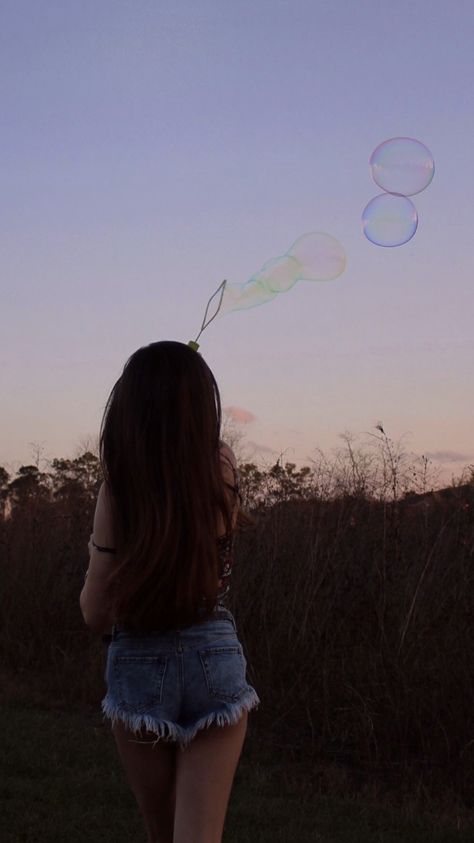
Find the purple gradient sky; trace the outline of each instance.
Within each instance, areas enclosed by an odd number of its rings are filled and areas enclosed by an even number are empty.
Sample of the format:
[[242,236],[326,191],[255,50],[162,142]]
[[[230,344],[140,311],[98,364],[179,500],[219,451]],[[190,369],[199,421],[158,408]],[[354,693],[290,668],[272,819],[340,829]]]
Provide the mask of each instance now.
[[[81,438],[97,435],[106,399],[128,356],[139,346],[158,339],[194,340],[199,330],[206,302],[222,279],[244,282],[268,259],[284,252],[304,231],[319,230],[334,234],[347,250],[347,269],[340,278],[325,284],[302,282],[264,306],[216,318],[201,337],[201,350],[219,382],[223,405],[249,413],[240,423],[250,455],[267,460],[285,450],[285,460],[307,465],[317,446],[326,452],[341,445],[340,434],[347,430],[358,436],[381,420],[388,435],[415,453],[430,455],[448,481],[474,459],[474,402],[473,273],[474,5],[466,0],[451,5],[435,0],[290,1],[98,0],[3,0],[0,15],[0,52],[2,129],[1,252],[1,417],[0,464],[13,468],[32,460],[31,441],[43,443],[45,457],[73,456]],[[371,179],[367,159],[379,142],[394,136],[414,136],[430,147],[436,162],[435,178],[427,190],[413,198],[420,217],[417,234],[407,245],[391,249],[374,246],[361,234],[360,215],[367,202],[381,191]]]

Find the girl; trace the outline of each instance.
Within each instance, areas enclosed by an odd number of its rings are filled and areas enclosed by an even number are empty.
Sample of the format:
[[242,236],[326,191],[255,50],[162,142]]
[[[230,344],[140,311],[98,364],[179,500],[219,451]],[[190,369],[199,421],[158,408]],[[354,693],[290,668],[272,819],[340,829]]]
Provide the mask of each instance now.
[[256,691],[246,680],[246,660],[233,616],[224,604],[229,591],[234,530],[256,522],[239,508],[239,479],[234,452],[220,440],[221,418],[220,394],[213,374],[198,352],[182,343],[163,340],[138,349],[128,360],[109,397],[100,430],[100,457],[104,480],[99,490],[90,544],[90,564],[79,600],[85,623],[98,635],[112,628],[105,672],[107,692],[102,702],[103,716],[110,718],[118,752],[147,829],[149,843],[220,843],[231,789],[246,734],[248,712],[261,703]]

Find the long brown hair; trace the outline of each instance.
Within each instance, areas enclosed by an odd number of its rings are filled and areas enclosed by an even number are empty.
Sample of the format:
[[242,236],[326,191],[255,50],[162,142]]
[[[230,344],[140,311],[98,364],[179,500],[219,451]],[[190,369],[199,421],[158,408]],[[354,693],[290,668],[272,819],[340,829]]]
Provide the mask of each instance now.
[[[220,394],[213,374],[201,355],[183,343],[162,340],[140,348],[126,361],[122,374],[113,387],[106,405],[100,431],[100,459],[110,505],[117,565],[109,580],[112,617],[128,627],[156,630],[187,626],[197,622],[199,606],[204,606],[205,618],[210,616],[216,604],[218,587],[217,511],[221,512],[227,531],[231,532],[233,503],[226,489],[220,454],[221,408]],[[239,509],[238,526],[256,523],[251,516]]]

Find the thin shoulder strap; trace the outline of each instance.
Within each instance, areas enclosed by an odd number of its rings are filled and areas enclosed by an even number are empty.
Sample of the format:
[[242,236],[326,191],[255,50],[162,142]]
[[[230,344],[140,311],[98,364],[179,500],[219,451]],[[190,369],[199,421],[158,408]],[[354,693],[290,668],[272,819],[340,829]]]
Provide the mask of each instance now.
[[95,548],[102,552],[115,553],[118,551],[115,549],[109,548],[97,545],[92,538],[92,543]]
[[239,475],[238,470],[233,464],[229,458],[225,455],[223,455],[224,458],[228,463],[231,466],[234,478],[235,485],[230,484],[225,481],[225,485],[238,495],[241,504],[242,506],[242,496],[240,491],[239,482]]

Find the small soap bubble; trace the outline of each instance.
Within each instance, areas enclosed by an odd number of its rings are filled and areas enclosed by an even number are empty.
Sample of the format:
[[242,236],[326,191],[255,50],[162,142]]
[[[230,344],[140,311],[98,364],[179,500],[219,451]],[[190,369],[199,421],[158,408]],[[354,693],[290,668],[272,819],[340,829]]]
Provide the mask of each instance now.
[[368,240],[377,245],[390,247],[402,245],[410,240],[415,234],[418,224],[418,217],[416,209],[411,200],[404,196],[391,193],[383,193],[372,199],[365,208],[362,215],[362,223],[363,231]]
[[434,162],[432,154],[426,146],[416,139],[405,137],[395,137],[385,141],[376,148],[369,159],[369,163],[374,181],[385,191],[406,196],[414,195],[424,190],[432,181],[434,174]]
[[273,258],[267,261],[262,267],[250,280],[253,282],[259,282],[270,291],[280,293],[289,290],[301,276],[300,272],[302,268],[300,262],[295,258],[287,255]]
[[299,237],[288,250],[287,254],[297,259],[301,265],[299,279],[310,281],[331,281],[343,273],[346,265],[346,257],[344,249],[338,240],[332,236],[323,232],[309,232]]
[[260,282],[249,281],[244,283],[227,282],[224,291],[221,305],[219,311],[220,316],[235,310],[247,309],[264,304],[276,297],[277,293],[270,290]]

